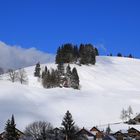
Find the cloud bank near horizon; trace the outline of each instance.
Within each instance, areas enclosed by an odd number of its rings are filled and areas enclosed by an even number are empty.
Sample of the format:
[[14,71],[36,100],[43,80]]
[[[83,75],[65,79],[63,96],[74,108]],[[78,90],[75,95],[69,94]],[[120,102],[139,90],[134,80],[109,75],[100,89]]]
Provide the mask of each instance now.
[[13,46],[7,44],[1,41],[0,42],[0,67],[4,68],[5,69],[10,69],[8,68],[16,69],[25,67],[29,66],[34,65],[38,62],[43,63],[47,63],[54,62],[54,60],[55,56],[53,54],[49,54],[38,50],[35,48],[31,48],[27,49],[23,48],[20,46],[15,45]]

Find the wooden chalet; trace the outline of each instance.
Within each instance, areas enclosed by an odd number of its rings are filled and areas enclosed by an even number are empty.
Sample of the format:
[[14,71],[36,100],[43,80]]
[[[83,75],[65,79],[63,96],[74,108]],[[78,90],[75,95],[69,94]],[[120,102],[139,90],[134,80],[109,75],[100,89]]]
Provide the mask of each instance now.
[[136,121],[136,123],[140,123],[140,114],[139,114],[132,120]]
[[112,135],[118,140],[126,140],[128,138],[127,134],[122,133],[121,131],[118,131]]
[[88,139],[92,140],[96,140],[96,136],[90,131],[84,128],[84,127],[76,134],[79,135],[84,136]]
[[136,129],[132,127],[133,128],[128,129],[128,133],[129,137],[136,138],[137,137],[138,138],[139,137],[140,139],[140,131],[139,131]]
[[130,120],[126,123],[134,125],[136,124],[140,124],[140,114],[137,115],[137,116],[132,119],[128,119]]
[[102,140],[104,136],[103,132],[101,132],[98,128],[94,127],[90,130],[96,137],[96,140]]

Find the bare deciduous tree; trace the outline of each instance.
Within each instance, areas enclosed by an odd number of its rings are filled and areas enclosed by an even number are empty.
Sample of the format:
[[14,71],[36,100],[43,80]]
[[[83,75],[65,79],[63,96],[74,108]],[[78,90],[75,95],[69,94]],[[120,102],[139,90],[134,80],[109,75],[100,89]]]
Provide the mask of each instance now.
[[25,130],[25,134],[27,137],[31,137],[35,140],[37,140],[41,139],[42,140],[51,139],[51,132],[53,129],[51,124],[43,121],[36,121],[38,122],[34,122],[28,125]]
[[127,110],[123,109],[122,109],[120,118],[124,121],[127,121],[128,115],[128,114]]
[[132,113],[133,115],[133,111],[131,106],[129,106],[127,112],[128,110],[128,116],[130,120],[131,118]]
[[28,80],[26,72],[24,69],[19,69],[18,72],[18,80],[19,80],[21,84],[26,83],[27,83]]
[[15,70],[11,69],[9,69],[8,72],[9,79],[13,82],[15,82],[17,80],[17,76],[18,74]]
[[133,111],[131,106],[129,106],[127,110],[123,109],[122,109],[120,118],[124,121],[126,121],[131,119],[131,115],[133,114]]

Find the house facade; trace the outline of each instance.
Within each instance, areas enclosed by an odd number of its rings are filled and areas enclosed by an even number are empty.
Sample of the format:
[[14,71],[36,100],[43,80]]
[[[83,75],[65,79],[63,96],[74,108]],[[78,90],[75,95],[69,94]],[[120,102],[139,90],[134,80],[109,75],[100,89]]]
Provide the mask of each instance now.
[[96,136],[90,131],[84,128],[83,128],[76,134],[79,135],[83,136],[89,140],[96,140]]
[[102,140],[104,136],[103,132],[100,131],[97,127],[93,127],[90,131],[91,132],[96,136],[96,140]]

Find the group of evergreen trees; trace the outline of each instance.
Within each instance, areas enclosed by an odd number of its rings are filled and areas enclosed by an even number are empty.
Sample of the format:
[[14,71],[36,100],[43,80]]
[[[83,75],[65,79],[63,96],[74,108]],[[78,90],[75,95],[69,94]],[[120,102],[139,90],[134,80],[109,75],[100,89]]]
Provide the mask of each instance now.
[[66,68],[63,66],[67,64],[60,63],[57,65],[57,69],[53,69],[49,70],[46,65],[45,68],[42,72],[42,73],[41,75],[41,70],[40,65],[41,64],[37,63],[35,69],[34,76],[41,78],[42,78],[42,84],[44,88],[48,88],[61,87],[65,87],[70,88],[79,89],[79,77],[77,71],[78,70],[74,67],[71,71],[71,68],[69,64],[68,64]]
[[42,81],[43,87],[47,88],[60,87],[66,87],[70,88],[71,87],[75,89],[79,89],[79,77],[77,71],[78,70],[74,67],[71,72],[71,68],[69,64],[66,68],[65,70],[64,65],[65,64],[60,63],[57,65],[57,69],[56,70],[54,69],[48,70],[46,65],[44,72],[43,70],[42,75]]
[[[131,54],[130,54],[126,56],[124,56],[120,53],[118,53],[117,56],[120,57],[124,57],[133,58],[135,57]],[[111,53],[108,55],[106,56],[113,56],[113,54]]]
[[76,67],[71,70],[70,65],[68,65],[65,69],[64,67],[65,63],[69,63],[88,64],[93,64],[93,66],[96,62],[96,56],[99,55],[98,49],[92,46],[94,45],[90,44],[81,44],[79,47],[75,45],[69,44],[65,44],[58,48],[56,56],[56,60],[55,60],[58,65],[56,70],[54,69],[48,70],[46,66],[45,69],[42,73],[42,76],[40,72],[41,72],[40,63],[37,63],[35,69],[34,76],[37,77],[42,78],[42,81],[43,87],[47,88],[60,87],[71,87],[75,89],[79,89],[79,78]]
[[42,84],[44,88],[50,88],[59,87],[59,80],[60,78],[58,74],[58,70],[53,69],[49,70],[47,68],[47,66],[46,66],[44,71],[42,73]]
[[75,63],[77,62],[81,64],[95,64],[96,60],[96,55],[99,55],[98,49],[93,47],[93,45],[91,44],[82,44],[78,47],[77,45],[67,44],[66,44],[62,45],[62,46],[58,48],[56,56],[56,60],[55,60],[57,64],[62,63]]

